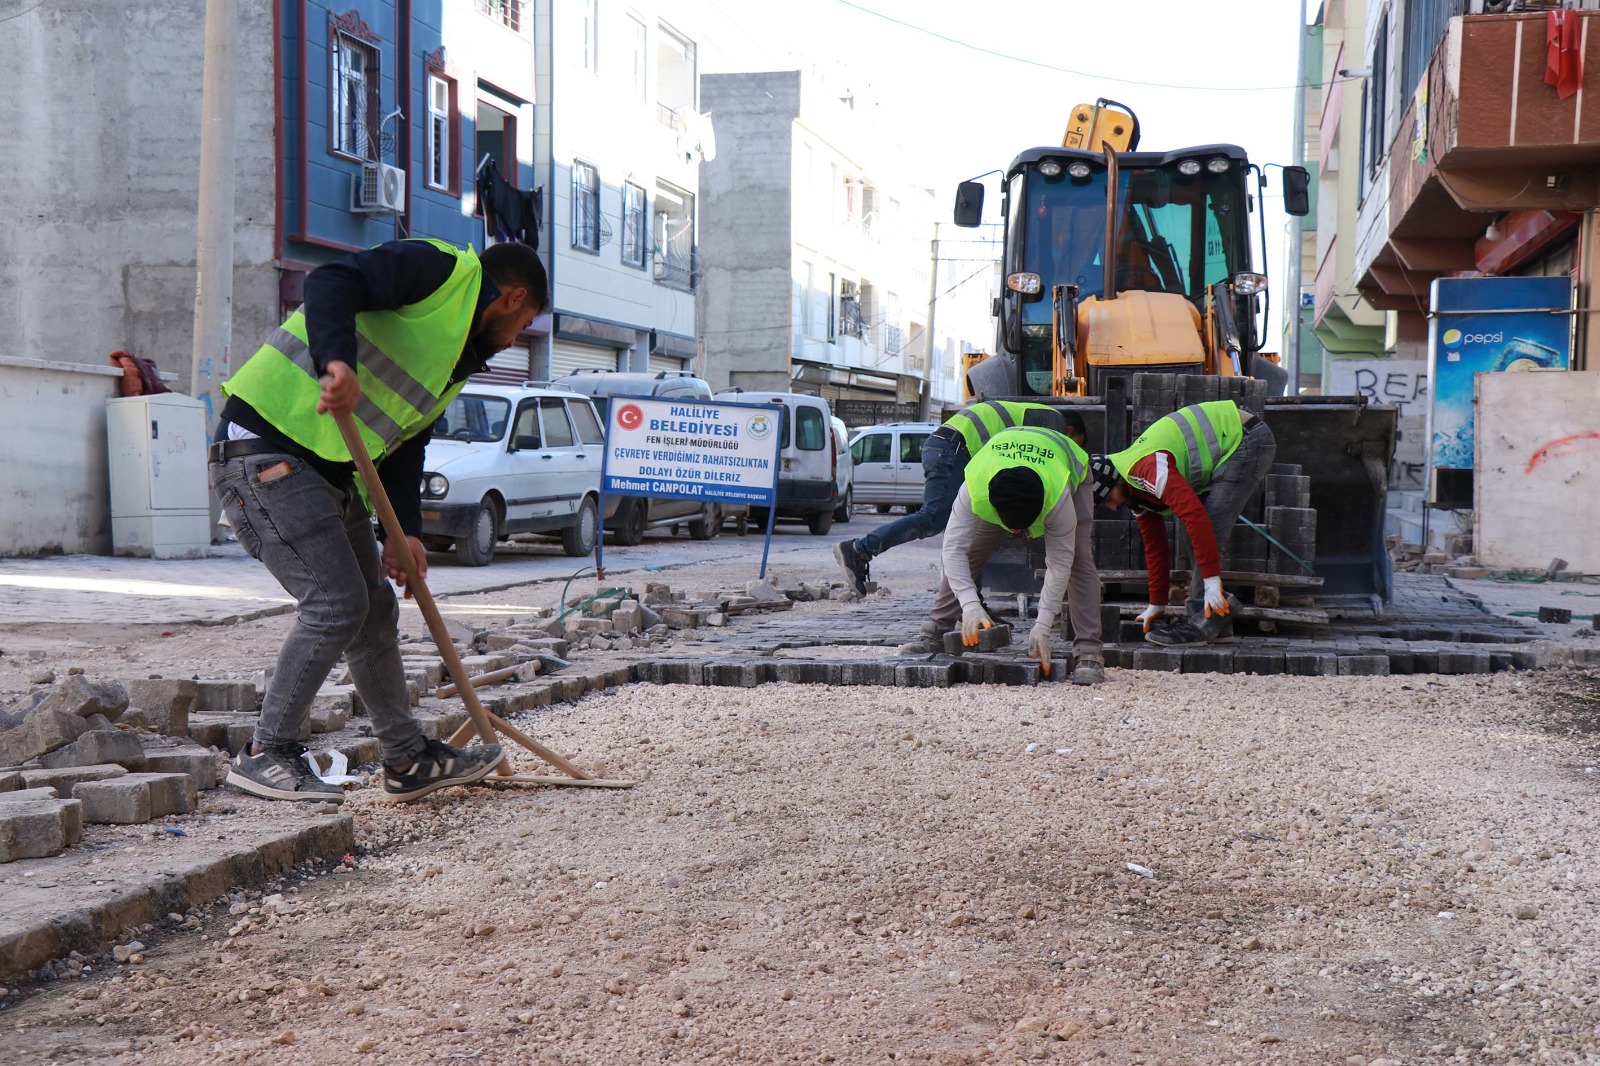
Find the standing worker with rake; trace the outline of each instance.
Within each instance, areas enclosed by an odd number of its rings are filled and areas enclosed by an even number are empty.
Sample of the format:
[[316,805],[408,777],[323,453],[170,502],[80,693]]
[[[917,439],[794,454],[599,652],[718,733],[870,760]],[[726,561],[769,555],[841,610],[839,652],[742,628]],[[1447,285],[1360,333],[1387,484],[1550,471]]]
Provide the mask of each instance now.
[[223,387],[227,400],[210,451],[210,479],[239,541],[298,601],[298,616],[280,652],[252,742],[233,759],[226,783],[264,798],[340,802],[343,791],[316,778],[298,741],[314,696],[342,653],[382,746],[384,795],[393,800],[413,800],[444,787],[478,781],[499,767],[505,756],[497,743],[459,749],[426,737],[412,715],[397,641],[399,605],[388,578],[407,584],[399,547],[390,540],[380,549],[336,417],[350,416],[380,474],[422,578],[427,570],[420,535],[420,488],[426,442],[433,424],[466,382],[549,306],[546,272],[535,251],[519,242],[493,245],[480,256],[433,239],[386,243],[314,270],[305,281],[305,301]]

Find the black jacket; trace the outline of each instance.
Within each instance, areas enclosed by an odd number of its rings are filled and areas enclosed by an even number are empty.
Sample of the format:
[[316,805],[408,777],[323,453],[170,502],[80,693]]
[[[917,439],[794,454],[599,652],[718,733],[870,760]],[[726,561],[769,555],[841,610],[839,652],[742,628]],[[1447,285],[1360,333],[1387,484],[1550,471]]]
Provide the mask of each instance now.
[[[311,358],[320,374],[331,361],[343,361],[353,368],[357,366],[355,314],[362,312],[390,310],[421,302],[445,284],[455,267],[456,258],[423,241],[404,240],[390,242],[317,268],[305,278],[304,311]],[[406,440],[379,464],[379,476],[407,535],[421,535],[420,495],[426,445],[432,433],[432,425]],[[284,436],[243,399],[230,396],[223,408],[214,440],[226,440],[232,423],[307,461],[334,484],[343,484],[354,476],[354,463],[330,463]],[[451,382],[458,382],[483,369],[494,352],[481,350],[469,339],[458,360]],[[483,279],[473,321],[501,292],[486,275]]]

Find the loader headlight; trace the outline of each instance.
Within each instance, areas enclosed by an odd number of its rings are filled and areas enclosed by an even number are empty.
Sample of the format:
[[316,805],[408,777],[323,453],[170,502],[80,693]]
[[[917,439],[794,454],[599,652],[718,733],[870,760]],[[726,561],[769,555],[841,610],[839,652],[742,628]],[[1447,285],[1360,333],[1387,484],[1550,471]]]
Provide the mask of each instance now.
[[1062,168],[1059,162],[1047,159],[1040,163],[1038,169],[1040,174],[1046,177],[1053,178],[1057,177],[1062,173]]
[[1177,165],[1177,169],[1180,174],[1187,176],[1193,176],[1199,173],[1201,169],[1201,164],[1198,160],[1192,159],[1186,159],[1181,161]]
[[1030,272],[1021,272],[1008,275],[1006,279],[1007,288],[1018,293],[1031,295],[1040,293],[1042,289],[1042,281],[1039,274]]
[[439,474],[425,474],[423,481],[423,491],[425,496],[436,498],[442,498],[448,493],[449,485],[447,478]]
[[1265,290],[1269,279],[1263,274],[1248,272],[1241,272],[1233,276],[1232,282],[1235,293],[1239,295],[1252,296]]
[[1068,173],[1071,178],[1080,180],[1088,178],[1092,172],[1090,166],[1086,163],[1079,161],[1070,164],[1067,169]]
[[1207,161],[1206,168],[1210,173],[1217,174],[1226,173],[1231,167],[1231,161],[1223,157],[1216,157]]

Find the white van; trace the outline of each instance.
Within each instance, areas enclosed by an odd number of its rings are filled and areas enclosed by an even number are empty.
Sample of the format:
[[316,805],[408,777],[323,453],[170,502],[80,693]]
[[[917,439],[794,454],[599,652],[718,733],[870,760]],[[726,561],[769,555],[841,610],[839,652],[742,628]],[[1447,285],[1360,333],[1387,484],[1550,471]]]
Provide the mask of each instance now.
[[[829,531],[842,504],[839,471],[843,443],[834,430],[831,410],[826,400],[815,395],[730,389],[717,393],[714,398],[726,401],[756,404],[772,404],[783,408],[779,479],[777,493],[777,517],[805,521],[811,533],[821,535]],[[751,516],[753,522],[764,525],[767,517],[756,509]]]
[[851,442],[850,449],[854,464],[854,501],[862,504],[875,506],[879,513],[887,513],[894,505],[904,506],[910,513],[922,505],[925,476],[922,463],[922,449],[928,438],[938,427],[938,423],[924,423],[896,423],[872,426],[860,430]]

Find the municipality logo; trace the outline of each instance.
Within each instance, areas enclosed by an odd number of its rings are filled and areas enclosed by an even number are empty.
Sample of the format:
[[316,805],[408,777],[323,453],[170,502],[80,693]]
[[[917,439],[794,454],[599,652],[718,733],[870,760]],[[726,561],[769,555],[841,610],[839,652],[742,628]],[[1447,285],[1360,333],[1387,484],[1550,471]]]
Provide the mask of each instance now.
[[773,430],[772,416],[762,412],[751,417],[746,424],[747,429],[752,439],[759,441],[763,441],[769,437]]

